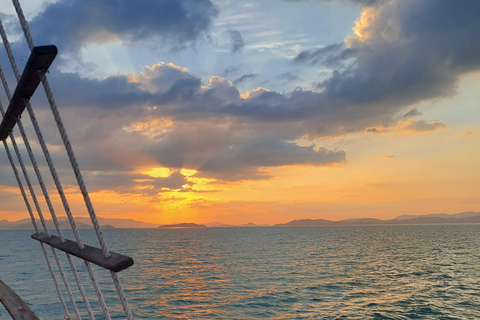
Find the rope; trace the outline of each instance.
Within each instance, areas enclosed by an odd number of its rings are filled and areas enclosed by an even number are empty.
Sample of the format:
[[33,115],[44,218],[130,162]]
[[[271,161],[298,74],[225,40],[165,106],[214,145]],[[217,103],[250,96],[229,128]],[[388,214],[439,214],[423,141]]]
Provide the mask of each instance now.
[[127,317],[128,320],[133,319],[133,316],[128,304],[128,302],[125,295],[122,287],[119,281],[118,277],[116,273],[112,271],[110,271],[113,280],[118,294],[123,307]]
[[[97,219],[87,190],[71,145],[53,96],[48,80],[44,74],[39,74],[43,85],[55,120],[66,149],[70,161],[85,202],[97,237],[105,258],[108,258],[110,255]],[[33,50],[34,44],[29,28],[28,24],[23,13],[23,11],[18,0],[13,0],[14,5],[23,30],[30,50]]]
[[80,279],[76,268],[69,254],[66,254],[66,256],[75,278],[75,280],[77,284],[83,300],[87,309],[87,311],[91,320],[94,320],[95,318],[88,299],[84,290],[82,283]]
[[[55,225],[56,230],[62,242],[65,242],[65,240],[48,193],[31,148],[30,144],[19,116],[17,116],[17,122],[28,153],[51,214]],[[48,163],[54,177],[57,187],[60,187],[62,201],[66,206],[66,210],[80,248],[84,247],[71,213],[63,191],[44,140],[29,101],[24,101],[31,112],[32,121],[35,125],[36,132]],[[87,297],[84,290],[77,271],[69,254],[66,254],[68,260],[73,274],[91,320],[95,319]],[[11,50],[10,45],[1,21],[0,19],[0,33],[17,80],[18,81],[20,77],[16,63]],[[74,299],[60,263],[57,263],[69,296],[75,310],[78,319],[81,319]],[[0,65],[0,76],[6,93],[9,100],[11,100],[11,94],[2,69]],[[53,247],[52,251],[57,261],[58,257]],[[47,229],[45,234],[49,235]]]
[[[45,198],[50,209],[53,217],[53,207],[50,200],[41,176],[37,166],[29,143],[24,130],[22,122],[18,118],[17,121],[18,124],[26,145],[32,163],[35,163],[34,167],[41,186],[44,193]],[[83,299],[86,305],[89,314],[93,314],[84,290],[78,275],[77,271],[69,254],[66,254],[68,260]],[[76,314],[78,319],[80,319],[80,315],[74,299],[62,268],[61,264],[57,263],[65,285],[67,289],[67,292],[72,303]],[[5,86],[6,82],[4,82],[5,78],[0,65],[0,76],[4,85],[8,97],[10,100],[10,91],[8,90],[8,86],[9,85]],[[55,226],[59,235],[63,243],[65,240],[59,226],[58,220],[55,219]],[[56,261],[59,260],[56,251],[52,246],[52,251]],[[35,224],[36,232],[39,234],[38,229]],[[95,319],[92,316],[91,319]]]
[[[64,318],[67,319],[71,319],[70,315],[68,311],[57,281],[50,262],[47,252],[43,243],[41,243],[42,250],[46,259],[48,267],[55,285],[58,294],[60,298],[61,303],[63,307],[65,315]],[[78,313],[77,316],[78,318]]]
[[[7,143],[4,139],[3,142],[9,161],[10,162],[19,187],[23,198],[30,216],[32,223],[37,234],[40,233],[36,223],[31,207],[24,189],[17,169]],[[70,316],[64,300],[55,275],[52,268],[51,263],[44,245],[43,243],[40,243],[42,248],[47,265],[52,277],[60,301],[65,314],[64,319],[70,319]],[[4,114],[2,105],[0,100],[0,108],[3,117]],[[12,133],[9,137],[13,138]]]
[[[86,205],[94,228],[105,258],[108,258],[110,255],[97,219],[87,190],[72,148],[61,118],[48,81],[45,74],[39,74],[43,85],[55,120],[66,149],[70,161]],[[34,49],[34,42],[22,9],[18,0],[13,0],[13,3],[16,10],[30,50]],[[116,274],[112,273],[112,277],[123,307],[127,316],[127,319],[131,320],[133,317],[119,280]]]
[[2,140],[7,154],[7,156],[10,162],[19,187],[23,198],[30,216],[33,225],[36,233],[38,234],[40,233],[37,225],[30,205],[22,183],[17,169],[14,162],[7,144],[6,140]]
[[[17,170],[11,154],[5,139],[3,142],[8,158],[10,162],[16,178],[24,200],[35,230],[38,235],[39,230],[38,228],[29,202],[22,184]],[[65,313],[65,319],[70,319],[70,316],[58,284],[58,282],[53,271],[52,267],[43,243],[41,243],[42,250],[44,254],[46,261],[54,282],[56,290],[60,300]],[[15,150],[17,158],[20,164],[26,180],[28,179],[23,161],[17,147],[13,134],[9,135]],[[0,100],[0,111],[3,118],[5,113],[2,104]]]
[[[94,228],[100,245],[105,258],[109,258],[110,254],[105,241],[97,219],[87,190],[76,159],[61,118],[49,84],[45,75],[42,73],[39,75],[43,85],[55,120],[66,149],[71,164],[81,191]],[[49,154],[47,148],[43,146],[44,142],[32,109],[28,102],[27,108],[34,124],[35,129],[46,158],[63,202],[70,221],[79,245],[82,249],[83,244],[79,235],[77,237],[76,227],[68,206],[64,200],[63,190],[59,189],[60,184],[53,165],[50,160]],[[28,25],[18,0],[12,0],[16,10],[30,50],[34,49],[34,43]],[[117,275],[113,271],[111,274],[118,294],[128,319],[133,319],[132,314]],[[109,319],[108,311],[94,275],[90,264],[85,262],[94,286],[107,319]],[[10,49],[6,49],[12,66],[18,81],[19,77],[19,72]],[[4,40],[4,43],[9,43]]]
[[[34,169],[36,176],[41,188],[54,222],[57,232],[63,243],[65,241],[56,216],[46,188],[28,139],[25,132],[22,122],[19,116],[17,116],[17,123],[21,133],[28,154]],[[52,247],[52,252],[61,275],[69,297],[78,319],[81,319],[79,311],[67,280],[59,259],[55,249]],[[24,172],[34,202],[36,207],[46,234],[49,235],[49,232],[38,204],[35,194],[31,188],[30,182],[28,176]],[[5,78],[2,67],[0,65],[0,77],[9,101],[11,99],[11,93]],[[2,34],[2,39],[6,37],[0,20],[0,31]],[[2,115],[4,115],[3,106],[2,107]],[[14,147],[16,147],[16,143],[14,143]]]
[[87,269],[90,277],[97,294],[97,296],[100,302],[102,310],[106,318],[106,320],[111,320],[110,314],[102,294],[100,290],[99,289],[99,285],[96,279],[94,271],[91,265],[91,264],[86,261],[85,262]]

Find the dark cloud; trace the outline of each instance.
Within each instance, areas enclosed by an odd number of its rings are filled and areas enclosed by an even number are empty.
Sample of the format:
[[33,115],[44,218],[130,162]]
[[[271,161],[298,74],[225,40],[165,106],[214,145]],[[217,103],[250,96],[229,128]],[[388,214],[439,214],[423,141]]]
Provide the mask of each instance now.
[[[71,140],[82,168],[94,172],[103,171],[132,172],[141,167],[166,167],[174,169],[185,168],[199,170],[198,176],[226,180],[265,179],[269,177],[262,168],[287,165],[308,165],[319,166],[345,162],[345,151],[320,148],[313,146],[303,147],[289,141],[299,138],[305,132],[300,123],[283,123],[251,121],[247,118],[228,115],[224,110],[230,101],[241,101],[238,91],[224,79],[213,79],[208,88],[191,97],[191,101],[173,102],[146,108],[141,105],[126,106],[112,112],[112,107],[92,106],[85,108],[79,107],[63,109],[69,130]],[[121,185],[114,175],[109,175],[103,183],[110,185]],[[53,136],[54,126],[44,125],[44,136]],[[126,183],[142,177],[130,174],[125,176]],[[166,180],[157,180],[154,187],[165,187]],[[49,142],[53,145],[62,143],[58,140]],[[66,158],[58,163],[68,163]],[[179,180],[178,184],[184,185],[184,180]],[[154,184],[146,181],[147,186]]]
[[154,195],[167,190],[180,190],[184,185],[193,186],[193,183],[188,182],[185,176],[184,176],[178,171],[174,171],[169,177],[153,177],[149,175],[137,173],[120,171],[112,171],[92,172],[86,171],[85,179],[88,180],[89,185],[94,186],[91,189],[93,192],[106,189],[118,191],[125,193],[141,193],[150,195]]
[[416,109],[413,109],[409,111],[402,116],[402,118],[409,118],[413,117],[420,116],[423,114]]
[[210,0],[165,0],[161,1],[151,0],[136,1],[132,0],[65,0],[50,4],[38,15],[30,23],[37,44],[54,44],[58,46],[61,52],[76,52],[82,47],[92,43],[120,40],[129,43],[161,41],[176,46],[181,46],[194,42],[198,39],[205,36],[218,12]]
[[232,29],[230,29],[226,31],[226,32],[231,42],[231,52],[233,53],[237,53],[241,51],[245,45],[244,42],[243,38],[240,32],[236,30]]
[[233,84],[237,86],[238,85],[242,84],[246,81],[255,79],[258,75],[259,74],[245,74],[238,78],[233,81]]
[[342,68],[347,61],[351,58],[355,56],[356,49],[346,48],[344,43],[339,43],[337,44],[333,44],[322,48],[303,51],[296,56],[293,61],[296,63],[303,63],[307,62],[313,64],[321,64],[326,66],[330,68]]
[[231,75],[237,74],[239,72],[239,68],[235,66],[232,66],[227,68],[221,73],[222,77],[229,77]]
[[480,11],[480,2],[472,0],[463,1],[459,4],[446,0],[438,1],[434,0],[418,1],[408,0],[404,1],[385,2],[364,10],[363,14],[370,18],[358,20],[356,28],[360,35],[346,39],[347,46],[337,44],[318,49],[313,49],[301,52],[293,61],[315,63],[331,66],[345,64],[346,68],[335,70],[331,77],[319,83],[317,87],[323,91],[323,96],[338,103],[342,101],[350,105],[362,105],[362,113],[394,113],[400,108],[421,100],[450,96],[455,93],[455,87],[461,74],[480,68],[480,42],[477,36],[480,31],[480,20],[474,12]]

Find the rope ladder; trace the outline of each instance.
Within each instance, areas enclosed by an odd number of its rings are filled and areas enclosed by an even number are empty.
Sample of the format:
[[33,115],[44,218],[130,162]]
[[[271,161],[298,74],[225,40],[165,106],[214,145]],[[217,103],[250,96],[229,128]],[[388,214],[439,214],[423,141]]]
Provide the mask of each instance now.
[[[0,137],[31,220],[35,232],[31,237],[39,242],[63,309],[65,319],[83,319],[60,259],[60,250],[64,253],[89,317],[93,320],[95,316],[71,255],[83,260],[100,305],[105,319],[110,320],[111,316],[92,265],[97,265],[109,271],[127,319],[134,319],[117,273],[133,265],[133,258],[110,251],[107,246],[71,145],[46,75],[49,67],[57,54],[57,49],[54,45],[42,46],[35,46],[28,24],[18,0],[12,1],[30,51],[30,55],[24,70],[20,74],[0,15],[0,34],[17,83],[15,90],[11,93],[3,68],[0,63],[0,79],[8,101],[8,106],[6,111],[0,99],[0,112],[2,116],[0,127]],[[67,200],[66,196],[31,104],[30,99],[41,82],[43,87],[55,121],[88,212],[100,247],[96,247],[85,245],[79,231]],[[27,111],[52,178],[68,219],[75,241],[65,239],[38,164],[21,118],[24,108]],[[53,235],[49,232],[45,218],[31,180],[19,146],[13,134],[15,124],[19,129],[25,149],[35,174],[36,181],[42,192],[44,200],[58,235]],[[71,315],[61,289],[62,282],[75,315]],[[25,187],[12,154],[12,147],[26,186]],[[49,246],[55,262],[52,263],[47,251]],[[13,319],[24,319],[14,314],[7,308]],[[61,279],[57,279],[54,268],[58,269]],[[41,225],[37,225],[37,215]],[[32,208],[29,197],[33,203]]]

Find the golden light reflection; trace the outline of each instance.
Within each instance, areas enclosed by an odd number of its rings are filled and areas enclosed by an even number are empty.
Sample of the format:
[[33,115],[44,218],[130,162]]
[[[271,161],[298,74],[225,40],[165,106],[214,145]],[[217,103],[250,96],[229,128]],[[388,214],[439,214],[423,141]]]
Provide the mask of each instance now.
[[[399,28],[396,28],[391,20],[385,21],[381,21],[381,19],[390,19],[387,17],[385,18],[381,6],[377,7],[370,6],[363,9],[360,17],[355,22],[353,29],[355,36],[348,36],[345,40],[346,45],[351,48],[362,44],[363,43],[379,39],[383,41],[395,41],[399,36]],[[384,5],[392,0],[383,2]]]
[[264,88],[260,87],[257,88],[251,91],[247,91],[244,93],[239,96],[243,99],[253,98],[258,96],[263,93],[269,91]]
[[372,25],[376,18],[376,9],[372,7],[366,7],[362,12],[360,18],[355,21],[355,25],[353,28],[354,33],[358,39],[362,41],[366,41],[369,37],[369,29],[370,25]]

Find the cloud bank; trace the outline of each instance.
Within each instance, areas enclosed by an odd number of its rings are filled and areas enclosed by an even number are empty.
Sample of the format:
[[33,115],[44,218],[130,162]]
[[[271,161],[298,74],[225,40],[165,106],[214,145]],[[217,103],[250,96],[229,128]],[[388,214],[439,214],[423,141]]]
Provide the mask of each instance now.
[[63,53],[67,50],[70,54],[77,51],[83,47],[95,43],[103,43],[111,41],[121,41],[127,44],[145,43],[152,44],[159,42],[173,46],[180,47],[193,43],[197,40],[206,36],[218,11],[210,0],[165,0],[161,1],[151,0],[136,1],[132,0],[69,0],[56,2],[46,6],[43,12],[36,16],[30,24],[37,44],[48,44],[55,43]]
[[[394,126],[403,114],[407,119],[422,114],[411,105],[423,100],[453,96],[459,76],[480,68],[480,20],[476,13],[480,11],[480,2],[467,0],[459,3],[445,0],[361,2],[368,5],[354,27],[355,35],[340,43],[303,51],[293,59],[294,63],[331,68],[331,76],[318,80],[315,91],[303,90],[281,93],[260,88],[242,94],[236,86],[255,78],[256,74],[244,74],[234,83],[213,75],[207,84],[183,67],[162,63],[146,68],[136,75],[116,75],[101,79],[85,79],[74,73],[52,73],[50,77],[57,99],[70,119],[69,130],[82,166],[91,171],[109,171],[110,175],[104,179],[108,186],[120,185],[118,179],[133,182],[139,187],[152,186],[155,191],[193,184],[177,170],[184,168],[196,170],[196,177],[230,181],[269,178],[268,168],[293,165],[325,166],[345,163],[347,151],[302,144],[298,141],[325,138],[357,132],[380,132],[380,128]],[[77,50],[91,43],[119,40],[131,44],[139,41],[168,40],[179,46],[193,42],[206,34],[217,12],[211,1],[148,1],[140,3],[127,1],[89,1],[89,5],[81,1],[58,2],[47,7],[32,23],[32,29],[37,30],[36,41],[53,41],[68,50]],[[445,123],[406,119],[403,129],[417,132],[447,128]],[[177,172],[170,178],[149,178],[138,172],[150,167],[167,167]],[[231,30],[232,52],[238,52],[243,46],[243,39]],[[287,73],[278,76],[287,81],[296,80],[297,76]],[[53,34],[51,39],[42,38],[42,34]]]

